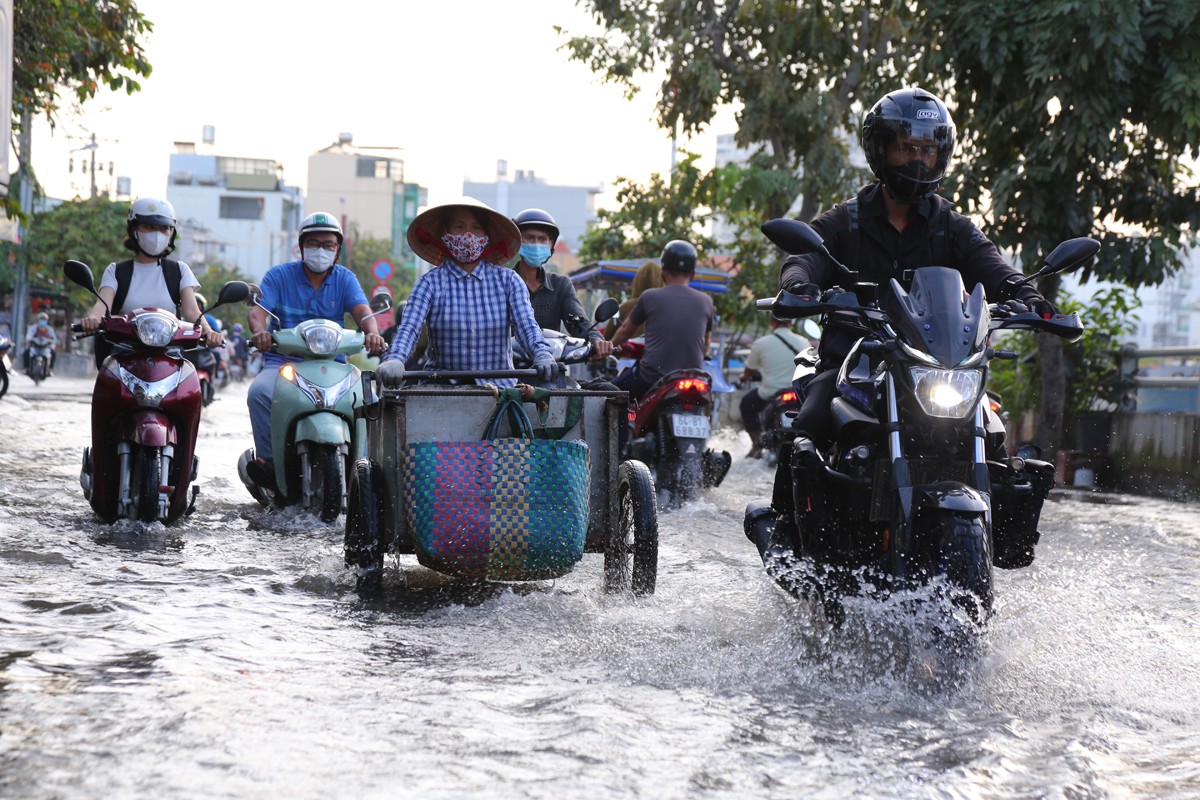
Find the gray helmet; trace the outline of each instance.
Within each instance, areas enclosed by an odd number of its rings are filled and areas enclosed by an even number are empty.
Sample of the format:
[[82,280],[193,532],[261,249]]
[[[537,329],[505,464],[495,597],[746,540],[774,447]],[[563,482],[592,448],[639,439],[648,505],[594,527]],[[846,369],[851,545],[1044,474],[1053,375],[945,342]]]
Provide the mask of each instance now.
[[537,227],[546,229],[551,237],[551,248],[555,245],[560,235],[560,230],[552,215],[542,209],[530,208],[522,211],[515,216],[513,220],[519,230],[523,231],[528,227]]
[[691,274],[695,272],[697,261],[697,252],[694,246],[684,240],[672,240],[665,246],[660,259],[662,269],[670,272],[684,274]]

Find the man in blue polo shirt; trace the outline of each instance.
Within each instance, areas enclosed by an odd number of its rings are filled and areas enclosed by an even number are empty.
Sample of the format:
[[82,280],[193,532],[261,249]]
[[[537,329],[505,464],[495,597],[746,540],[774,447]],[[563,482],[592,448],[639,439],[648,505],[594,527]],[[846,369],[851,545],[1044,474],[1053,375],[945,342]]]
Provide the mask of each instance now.
[[345,313],[350,313],[364,332],[366,349],[373,355],[382,352],[386,345],[356,277],[349,269],[336,263],[344,240],[341,227],[334,215],[318,212],[305,217],[298,236],[303,259],[273,266],[265,274],[260,285],[262,293],[261,304],[279,318],[278,324],[260,307],[253,307],[248,314],[248,322],[254,346],[263,353],[263,368],[249,388],[247,398],[254,438],[256,459],[246,466],[250,476],[255,482],[268,488],[274,488],[274,471],[271,441],[271,404],[279,367],[286,362],[301,359],[273,352],[272,331],[292,327],[311,319],[328,319],[342,326]]

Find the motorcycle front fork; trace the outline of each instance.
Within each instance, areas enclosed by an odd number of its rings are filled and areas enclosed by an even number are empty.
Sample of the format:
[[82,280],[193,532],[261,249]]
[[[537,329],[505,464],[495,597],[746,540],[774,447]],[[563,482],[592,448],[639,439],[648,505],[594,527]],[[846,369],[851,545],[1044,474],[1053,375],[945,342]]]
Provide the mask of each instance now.
[[[131,461],[133,446],[129,441],[123,441],[118,444],[119,472],[118,507],[120,517],[131,518],[136,514],[136,503],[133,495]],[[170,498],[170,488],[167,484],[174,452],[173,445],[167,444],[160,451],[160,463],[158,501],[158,519],[165,520],[169,514]]]

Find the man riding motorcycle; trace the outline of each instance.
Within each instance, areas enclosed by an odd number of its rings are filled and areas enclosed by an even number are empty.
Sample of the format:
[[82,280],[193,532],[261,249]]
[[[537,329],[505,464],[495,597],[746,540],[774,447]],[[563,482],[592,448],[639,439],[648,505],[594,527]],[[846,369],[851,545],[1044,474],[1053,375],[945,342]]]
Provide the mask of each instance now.
[[[874,282],[883,288],[892,277],[905,284],[905,271],[934,264],[959,270],[967,287],[982,283],[989,297],[1009,299],[1043,315],[1056,313],[1054,308],[1031,284],[1016,286],[1023,274],[1003,260],[995,245],[966,217],[954,211],[950,203],[935,193],[944,179],[956,144],[956,129],[948,110],[939,98],[916,87],[891,92],[877,102],[864,117],[860,142],[877,181],[861,189],[856,197],[833,208],[814,219],[810,225],[820,234],[834,258],[859,270],[859,280]],[[831,319],[820,340],[818,374],[811,380],[794,427],[798,438],[780,451],[771,506],[779,517],[770,542],[755,542],[765,560],[769,546],[789,542],[794,528],[792,457],[814,458],[830,444],[832,429],[831,403],[840,366],[861,333],[853,324],[840,324],[836,317]],[[780,286],[790,293],[815,297],[838,282],[838,269],[821,254],[790,255],[781,266]]]
[[277,492],[271,438],[271,412],[273,395],[280,366],[299,359],[273,352],[272,330],[290,329],[309,319],[328,319],[342,326],[345,313],[350,313],[366,334],[365,345],[371,354],[381,353],[385,346],[367,300],[353,272],[336,263],[343,244],[342,228],[336,218],[329,213],[317,212],[302,219],[298,240],[303,258],[271,267],[263,277],[261,305],[271,311],[278,319],[269,321],[268,313],[257,305],[248,312],[248,324],[254,345],[263,355],[263,368],[249,388],[247,397],[255,443],[255,459],[245,465],[248,477],[264,488]]
[[47,343],[49,352],[49,368],[51,375],[56,363],[58,338],[56,333],[49,323],[49,318],[47,312],[39,312],[35,323],[28,326],[25,338],[24,368],[27,374],[30,370],[32,350],[35,344]]
[[795,363],[795,356],[808,347],[807,342],[790,328],[792,321],[772,319],[772,332],[756,339],[752,344],[745,366],[743,378],[748,379],[755,373],[759,374],[760,384],[745,394],[740,403],[743,426],[750,438],[752,446],[746,458],[762,458],[762,426],[760,416],[773,396],[782,389],[791,386]]

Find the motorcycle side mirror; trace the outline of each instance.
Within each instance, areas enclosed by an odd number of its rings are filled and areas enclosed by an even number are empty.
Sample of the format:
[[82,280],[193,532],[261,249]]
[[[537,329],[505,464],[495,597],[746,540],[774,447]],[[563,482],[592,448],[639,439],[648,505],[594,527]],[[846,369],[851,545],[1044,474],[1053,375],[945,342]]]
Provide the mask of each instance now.
[[95,296],[97,293],[95,287],[93,274],[89,266],[78,260],[67,260],[63,266],[63,271],[65,276],[74,283],[87,290]]
[[212,308],[223,305],[234,303],[240,303],[245,301],[249,298],[251,293],[248,284],[242,281],[229,281],[221,289],[218,296],[217,301]]
[[1044,259],[1043,264],[1035,273],[1017,280],[1014,284],[1014,288],[1030,283],[1042,277],[1072,271],[1091,261],[1101,247],[1100,242],[1089,237],[1079,237],[1062,242]]
[[608,320],[612,318],[618,313],[620,306],[619,302],[614,298],[610,297],[601,302],[594,312],[594,318],[597,324]]
[[371,307],[378,310],[380,312],[388,310],[392,307],[392,296],[390,292],[381,292],[375,294],[371,300]]
[[855,272],[832,256],[820,234],[808,224],[798,220],[786,218],[778,218],[763,223],[760,229],[769,240],[790,255],[822,254],[838,269],[848,276],[856,278]]
[[262,298],[262,292],[260,287],[254,283],[247,283],[248,295],[245,301],[246,305],[251,306],[255,306],[259,304]]

